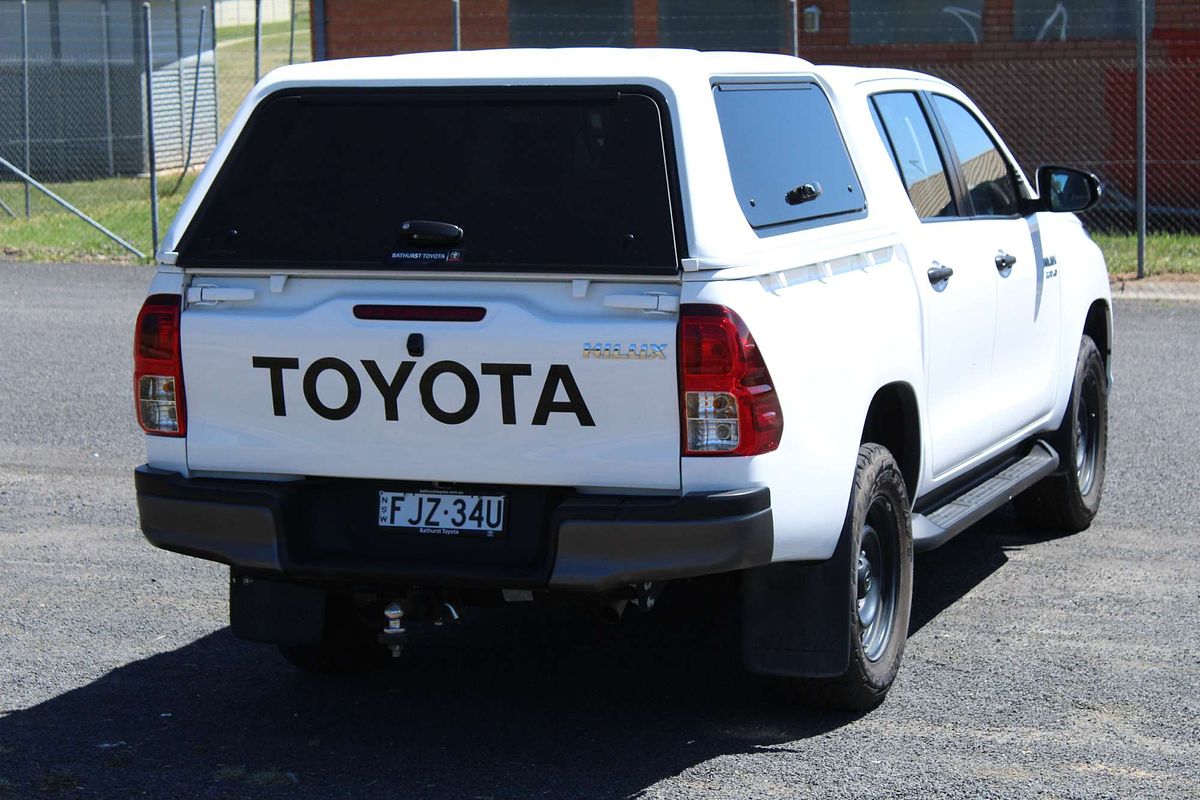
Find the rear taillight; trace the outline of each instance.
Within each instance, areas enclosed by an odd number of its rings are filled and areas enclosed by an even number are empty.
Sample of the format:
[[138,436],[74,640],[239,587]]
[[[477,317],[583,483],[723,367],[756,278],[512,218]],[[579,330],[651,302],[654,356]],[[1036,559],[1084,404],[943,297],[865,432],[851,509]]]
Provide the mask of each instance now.
[[783,417],[778,397],[769,372],[753,337],[740,317],[729,308],[716,305],[686,304],[681,307],[680,352],[684,455],[721,455],[744,456],[771,452],[779,446],[783,430]]
[[164,294],[151,296],[144,302],[137,319],[134,344],[134,384],[136,412],[139,424],[148,434],[168,436],[184,436],[186,432],[186,415],[180,345],[180,314],[181,296]]

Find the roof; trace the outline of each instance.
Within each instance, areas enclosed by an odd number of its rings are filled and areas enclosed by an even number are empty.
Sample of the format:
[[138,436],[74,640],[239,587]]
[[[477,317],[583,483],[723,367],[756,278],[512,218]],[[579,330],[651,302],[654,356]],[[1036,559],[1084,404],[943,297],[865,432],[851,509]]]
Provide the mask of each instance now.
[[327,61],[283,67],[271,73],[263,83],[300,81],[425,80],[433,78],[443,81],[556,78],[657,78],[669,83],[719,74],[757,73],[792,73],[814,69],[810,62],[785,55],[737,52],[702,52],[693,50],[641,48],[552,48],[548,49],[510,49],[432,52]]
[[856,84],[871,81],[888,80],[925,81],[948,85],[943,79],[928,74],[910,70],[880,67],[837,66],[825,65],[814,67],[817,72],[831,80],[839,79],[847,82]]
[[689,253],[695,257],[716,257],[736,241],[740,250],[780,248],[780,241],[759,239],[746,223],[734,195],[713,97],[713,79],[812,77],[829,85],[836,112],[842,99],[856,96],[855,85],[867,80],[928,78],[903,71],[814,65],[808,61],[784,55],[740,52],[704,52],[678,49],[562,48],[558,49],[512,49],[422,53],[339,60],[289,66],[272,71],[250,92],[222,137],[221,143],[194,184],[162,242],[162,256],[169,264],[180,237],[255,107],[272,93],[302,87],[403,87],[573,85],[637,85],[659,90],[672,109],[678,175],[682,191],[693,201],[684,208]]

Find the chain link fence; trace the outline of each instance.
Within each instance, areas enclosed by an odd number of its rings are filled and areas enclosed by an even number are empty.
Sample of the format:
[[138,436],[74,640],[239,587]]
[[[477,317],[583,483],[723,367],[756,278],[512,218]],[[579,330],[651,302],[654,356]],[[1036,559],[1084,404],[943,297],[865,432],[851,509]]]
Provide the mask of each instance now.
[[[994,122],[1030,178],[1039,164],[1061,164],[1087,170],[1099,176],[1105,191],[1099,206],[1083,215],[1090,230],[1103,233],[1130,234],[1136,231],[1137,163],[1136,61],[1098,58],[973,64],[915,64],[911,68],[936,75],[964,89]],[[1147,61],[1149,112],[1147,124],[1147,227],[1152,233],[1200,233],[1200,94],[1200,60],[1155,58]]]
[[227,126],[242,101],[260,77],[278,67],[312,60],[309,3],[304,0],[261,0],[261,32],[256,36],[255,0],[217,0],[218,21],[224,20],[225,24],[218,24],[216,56],[219,69],[218,98],[220,106],[219,125],[222,130]]
[[[159,0],[144,4],[123,0],[0,0],[0,156],[14,167],[0,166],[0,256],[122,257],[135,250],[148,255],[155,243],[151,209],[151,183],[155,183],[165,225],[197,172],[212,153],[222,130],[256,80],[256,63],[261,74],[286,63],[311,60],[307,3],[287,0]],[[72,217],[91,216],[107,233]],[[158,181],[149,180],[152,167]]]
[[[1200,270],[1200,4],[1193,0],[798,0],[400,0],[383,6],[364,0],[315,0],[319,52],[330,58],[455,48],[570,46],[668,47],[794,53],[816,63],[906,68],[941,76],[968,92],[997,126],[1030,178],[1041,163],[1074,166],[1095,172],[1106,187],[1102,203],[1083,217],[1116,273],[1139,271],[1138,214],[1139,131],[1146,136],[1146,220],[1149,237],[1144,265],[1151,272]],[[1144,7],[1147,27],[1145,68],[1148,112],[1144,126],[1139,123],[1138,94],[1140,19]]]
[[[1139,0],[834,0],[345,0],[156,0],[152,1],[153,103],[157,168],[163,171],[164,221],[190,179],[179,170],[201,165],[257,77],[280,65],[318,57],[336,58],[456,48],[585,46],[668,47],[791,53],[822,63],[910,68],[945,78],[968,92],[997,126],[1028,174],[1045,162],[1095,171],[1106,187],[1103,202],[1084,219],[1096,234],[1128,235],[1137,229],[1139,114],[1137,109]],[[87,212],[91,194],[148,202],[148,150],[140,4],[114,0],[27,0],[28,33],[23,42],[19,0],[0,0],[0,156],[58,187]],[[1146,91],[1146,221],[1151,234],[1200,235],[1200,5],[1193,0],[1147,0]],[[0,203],[23,217],[25,184],[0,168]],[[118,233],[142,244],[150,241],[141,217],[127,219]],[[31,215],[59,213],[50,201],[35,196]],[[29,135],[25,136],[23,81],[28,67]],[[5,248],[6,212],[0,206],[0,252]]]

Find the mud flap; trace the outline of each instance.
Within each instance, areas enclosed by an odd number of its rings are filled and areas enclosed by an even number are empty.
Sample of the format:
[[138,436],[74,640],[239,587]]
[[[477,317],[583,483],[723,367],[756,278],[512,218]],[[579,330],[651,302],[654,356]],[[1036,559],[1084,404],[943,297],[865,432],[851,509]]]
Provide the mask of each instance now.
[[245,577],[231,571],[230,580],[230,623],[234,635],[243,640],[288,645],[316,644],[321,641],[325,622],[326,592],[319,588],[302,585]]
[[848,553],[849,538],[844,531],[833,556],[825,562],[782,562],[744,571],[742,586],[742,649],[745,668],[754,673],[791,677],[837,677],[847,672],[850,653],[850,615],[855,599]]

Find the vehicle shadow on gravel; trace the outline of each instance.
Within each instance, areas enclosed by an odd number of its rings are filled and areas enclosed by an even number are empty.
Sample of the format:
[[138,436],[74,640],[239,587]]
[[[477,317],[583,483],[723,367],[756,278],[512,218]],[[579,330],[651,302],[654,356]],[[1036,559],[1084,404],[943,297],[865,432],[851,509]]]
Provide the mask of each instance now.
[[[460,627],[416,643],[393,667],[374,675],[326,678],[310,676],[290,668],[270,647],[239,642],[225,628],[177,650],[128,664],[83,687],[0,719],[0,797],[71,795],[75,797],[350,797],[377,796],[487,798],[546,796],[627,797],[712,758],[801,741],[855,721],[853,715],[808,713],[788,705],[766,682],[744,675],[730,629],[736,617],[734,606],[702,585],[644,616],[634,613],[614,627],[567,609],[515,607],[477,612]],[[1013,538],[1008,522],[981,525],[940,552],[923,556],[918,561],[914,632],[1005,563],[1004,549],[1029,540]]]
[[909,630],[910,637],[1007,563],[1010,550],[1057,539],[1070,534],[1054,531],[1036,531],[1024,528],[1010,505],[1006,505],[938,549],[916,555],[914,566],[914,595]]
[[0,719],[0,798],[32,796],[113,797],[445,797],[450,798],[627,797],[708,759],[817,735],[854,719],[850,716],[805,714],[782,704],[774,692],[742,674],[736,649],[711,641],[707,625],[695,625],[680,635],[664,635],[666,615],[629,616],[615,627],[564,609],[516,608],[486,610],[466,618],[462,627],[413,644],[397,664],[375,675],[314,677],[291,668],[268,646],[242,643],[225,628],[176,650],[125,665],[86,686]]

